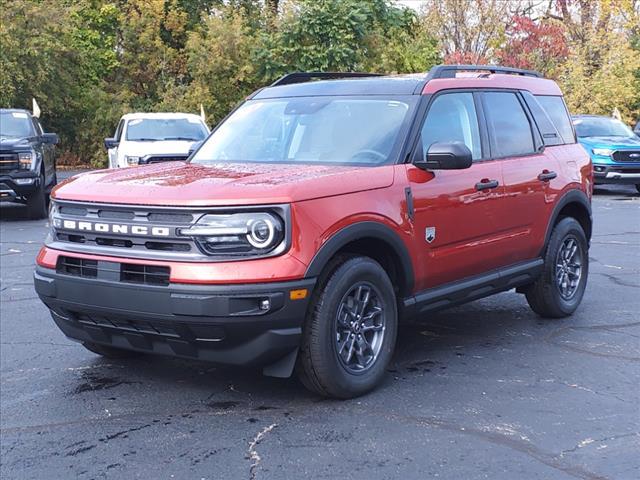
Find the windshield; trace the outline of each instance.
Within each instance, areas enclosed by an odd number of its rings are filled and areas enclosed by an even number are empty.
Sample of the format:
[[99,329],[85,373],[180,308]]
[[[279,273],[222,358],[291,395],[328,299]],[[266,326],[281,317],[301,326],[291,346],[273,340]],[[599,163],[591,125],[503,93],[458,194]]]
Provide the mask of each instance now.
[[575,118],[573,122],[575,127],[576,131],[578,137],[590,137],[603,136],[626,137],[633,136],[633,132],[625,125],[616,119],[603,117],[595,117],[591,118]]
[[23,112],[0,112],[0,136],[9,137],[27,137],[33,135],[33,126],[27,113]]
[[358,165],[379,165],[389,161],[402,129],[406,127],[415,100],[404,97],[400,100],[376,97],[357,98],[349,97],[301,97],[264,100],[250,100],[237,109],[209,138],[193,157],[193,163],[208,164],[224,162],[299,163]]
[[206,128],[200,120],[188,118],[151,118],[147,119],[133,119],[128,122],[127,129],[126,139],[132,141],[152,141],[175,140],[199,141],[205,138],[208,133]]

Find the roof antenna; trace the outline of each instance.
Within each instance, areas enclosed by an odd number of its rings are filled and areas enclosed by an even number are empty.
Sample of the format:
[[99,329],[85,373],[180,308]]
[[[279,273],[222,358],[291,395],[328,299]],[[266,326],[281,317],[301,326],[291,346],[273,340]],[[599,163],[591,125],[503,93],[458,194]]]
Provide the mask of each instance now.
[[37,118],[39,118],[41,114],[41,111],[39,106],[35,98],[32,98],[32,111],[33,111],[32,115]]
[[202,102],[200,105],[200,117],[204,124],[205,122],[206,124],[206,118],[205,113]]

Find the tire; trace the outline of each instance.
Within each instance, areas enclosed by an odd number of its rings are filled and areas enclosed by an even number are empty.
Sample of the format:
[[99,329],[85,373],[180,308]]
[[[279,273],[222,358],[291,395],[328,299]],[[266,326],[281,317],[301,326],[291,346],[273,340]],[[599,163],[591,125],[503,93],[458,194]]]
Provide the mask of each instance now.
[[640,193],[640,184],[636,184],[635,187],[638,193]]
[[33,220],[45,218],[47,215],[47,198],[48,196],[45,189],[45,179],[43,174],[41,171],[38,181],[38,185],[36,191],[27,198],[27,214],[28,218]]
[[[571,217],[564,217],[553,229],[545,255],[543,273],[538,279],[526,292],[526,298],[533,311],[544,318],[561,318],[571,315],[578,307],[583,297],[587,282],[589,264],[588,243],[583,228],[577,220]],[[575,254],[567,261],[565,253],[572,251],[575,245]],[[579,262],[579,275],[576,266]]]
[[359,396],[375,388],[381,381],[392,357],[396,339],[398,319],[396,299],[392,284],[384,269],[374,260],[361,256],[339,258],[331,262],[316,289],[304,323],[302,343],[296,367],[299,378],[308,389],[322,396],[346,399]]
[[81,344],[88,350],[109,359],[122,359],[136,357],[142,355],[141,353],[134,351],[116,348],[108,346],[97,344],[90,342],[85,342]]

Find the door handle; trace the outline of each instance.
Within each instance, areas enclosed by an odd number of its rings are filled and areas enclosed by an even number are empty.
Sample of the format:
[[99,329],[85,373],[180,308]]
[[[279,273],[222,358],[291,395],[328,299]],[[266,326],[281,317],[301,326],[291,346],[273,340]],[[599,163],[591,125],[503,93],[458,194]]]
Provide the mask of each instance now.
[[537,176],[538,180],[546,182],[556,178],[557,177],[557,173],[553,171],[545,170]]
[[475,185],[476,190],[481,191],[486,189],[490,189],[495,188],[499,186],[499,184],[498,180],[495,180],[483,179]]

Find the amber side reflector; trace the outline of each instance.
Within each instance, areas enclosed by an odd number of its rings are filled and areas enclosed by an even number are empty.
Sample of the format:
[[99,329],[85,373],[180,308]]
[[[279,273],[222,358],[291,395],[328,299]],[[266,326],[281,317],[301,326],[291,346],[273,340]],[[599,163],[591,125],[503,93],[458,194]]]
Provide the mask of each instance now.
[[297,300],[304,299],[307,297],[308,291],[307,289],[299,289],[295,290],[291,290],[290,293],[290,299],[293,300]]

